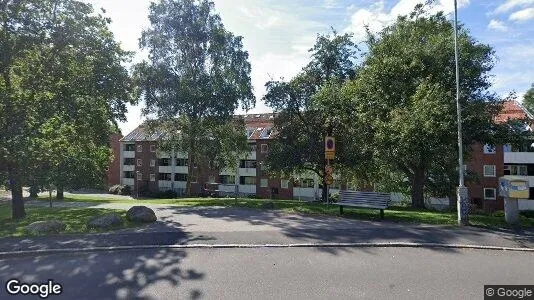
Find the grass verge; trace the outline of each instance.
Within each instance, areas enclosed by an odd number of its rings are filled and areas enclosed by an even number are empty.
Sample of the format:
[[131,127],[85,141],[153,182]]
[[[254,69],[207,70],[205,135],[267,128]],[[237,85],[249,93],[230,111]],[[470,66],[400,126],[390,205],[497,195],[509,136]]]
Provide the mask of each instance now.
[[[110,203],[118,203],[135,205],[158,204],[166,204],[176,206],[192,207],[213,206],[236,207],[262,209],[266,200],[256,199],[213,198],[150,199],[116,199],[92,197],[87,195],[70,195],[62,201],[73,202]],[[438,211],[415,209],[404,207],[391,207],[385,211],[385,220],[390,221],[425,224],[444,225],[457,225],[457,217],[456,212]],[[302,202],[293,200],[273,200],[274,208],[289,213],[297,213],[317,215],[339,216],[339,207],[335,205],[326,206],[325,204],[319,203]],[[503,216],[483,215],[474,214],[469,216],[471,225],[480,227],[491,228],[509,228],[509,226],[505,221]],[[343,217],[357,219],[376,221],[379,220],[379,214],[377,210],[362,209],[345,207]],[[521,215],[519,227],[534,228],[534,218],[528,218]],[[48,199],[42,198],[43,202]]]
[[[114,209],[88,208],[72,208],[26,207],[26,212],[27,216],[24,219],[15,221],[11,219],[11,206],[6,204],[0,204],[0,237],[15,236],[27,236],[28,234],[24,231],[24,227],[36,221],[53,220],[58,220],[66,223],[66,229],[64,233],[88,233],[105,232],[120,229],[140,226],[143,224],[128,221],[125,217],[127,211]],[[86,228],[87,221],[92,217],[113,212],[120,214],[124,221],[122,226],[112,228],[108,230],[101,230]]]

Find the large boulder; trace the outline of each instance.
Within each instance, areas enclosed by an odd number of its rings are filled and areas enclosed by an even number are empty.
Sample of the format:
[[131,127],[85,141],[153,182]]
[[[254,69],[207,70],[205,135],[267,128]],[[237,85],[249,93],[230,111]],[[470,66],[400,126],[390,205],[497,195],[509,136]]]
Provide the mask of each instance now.
[[153,222],[157,220],[157,218],[154,211],[151,209],[145,206],[132,206],[127,212],[127,219],[131,221],[138,222]]
[[123,224],[123,220],[119,214],[115,213],[109,213],[111,214],[107,214],[99,216],[94,217],[89,220],[87,226],[90,228],[97,228],[102,229],[109,228],[121,225]]
[[34,222],[30,224],[25,227],[25,231],[30,234],[36,235],[43,234],[60,233],[60,232],[65,230],[66,226],[63,222],[55,220],[50,220],[48,221],[40,221]]

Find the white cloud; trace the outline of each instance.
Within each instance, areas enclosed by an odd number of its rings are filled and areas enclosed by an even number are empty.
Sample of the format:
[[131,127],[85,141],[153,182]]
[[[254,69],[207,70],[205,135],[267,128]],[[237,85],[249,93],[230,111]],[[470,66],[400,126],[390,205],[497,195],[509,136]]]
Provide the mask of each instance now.
[[324,2],[323,7],[329,9],[334,8],[338,6],[337,0],[324,0]]
[[494,12],[495,13],[499,14],[500,13],[505,13],[514,9],[518,7],[520,8],[522,7],[526,7],[530,5],[534,5],[534,0],[507,0],[507,1],[496,8]]
[[506,32],[508,29],[504,22],[494,19],[493,19],[489,22],[488,27],[488,29],[502,32]]
[[[351,19],[351,24],[344,30],[353,33],[357,41],[363,41],[366,37],[365,25],[367,26],[371,32],[375,33],[379,31],[383,28],[394,23],[398,16],[407,15],[412,11],[416,5],[426,2],[425,0],[399,0],[389,12],[385,8],[385,0],[381,0],[368,7],[356,9],[352,14]],[[442,10],[446,15],[454,11],[454,5],[453,1],[447,0],[440,0],[430,9],[429,13],[435,13]],[[458,0],[458,7],[460,8],[466,6],[470,3],[470,0]]]
[[522,22],[530,20],[534,20],[534,7],[530,8],[528,8],[512,13],[509,18],[510,20],[518,22]]

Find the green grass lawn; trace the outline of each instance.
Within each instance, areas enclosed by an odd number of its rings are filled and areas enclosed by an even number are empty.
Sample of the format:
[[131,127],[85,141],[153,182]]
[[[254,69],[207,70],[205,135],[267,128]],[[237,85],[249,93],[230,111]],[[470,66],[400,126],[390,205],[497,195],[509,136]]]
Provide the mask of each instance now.
[[119,227],[113,228],[111,230],[140,226],[141,224],[127,221],[125,217],[126,211],[122,210],[89,208],[84,208],[30,207],[26,207],[26,212],[27,216],[23,219],[18,221],[11,220],[11,206],[6,204],[0,204],[0,237],[15,236],[22,236],[27,235],[24,231],[24,227],[36,221],[53,220],[60,220],[66,224],[66,229],[64,233],[92,233],[108,231],[110,230],[100,230],[87,228],[86,224],[91,217],[107,213],[115,212],[119,214],[123,217],[124,221],[123,225]]
[[[187,206],[191,207],[210,206],[241,207],[262,209],[266,200],[254,199],[214,198],[189,198],[167,199],[114,199],[93,197],[85,195],[70,195],[64,201],[73,201],[97,203],[123,203],[135,205],[150,204],[167,204],[177,206]],[[385,220],[400,222],[443,225],[457,225],[457,217],[456,212],[441,212],[429,210],[420,210],[404,207],[391,207],[385,211]],[[339,207],[335,205],[326,206],[325,204],[319,203],[302,202],[294,200],[273,200],[274,207],[285,212],[320,215],[339,216]],[[503,216],[481,215],[470,215],[470,222],[473,226],[477,226],[491,228],[504,228],[508,227]],[[379,212],[375,210],[362,209],[345,207],[343,217],[350,218],[368,220],[379,220]],[[520,226],[534,228],[534,218],[527,218],[521,215]],[[43,202],[48,200],[46,198],[42,198]]]

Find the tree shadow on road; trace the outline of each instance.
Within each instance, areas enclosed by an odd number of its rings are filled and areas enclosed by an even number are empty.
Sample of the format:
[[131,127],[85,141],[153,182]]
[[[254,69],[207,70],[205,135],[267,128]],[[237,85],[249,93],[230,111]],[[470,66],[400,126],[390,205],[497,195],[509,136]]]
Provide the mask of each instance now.
[[[530,243],[534,243],[534,236],[525,236],[522,244],[518,242],[517,237],[512,234],[499,233],[484,229],[478,228],[414,224],[410,223],[397,223],[389,221],[367,221],[350,219],[338,217],[291,214],[276,210],[266,210],[242,208],[220,208],[205,207],[201,208],[175,208],[175,214],[197,215],[203,218],[219,219],[227,223],[244,222],[249,226],[266,226],[271,227],[273,231],[277,231],[290,241],[302,243],[384,243],[397,242],[435,244],[472,244],[498,246],[524,246]],[[317,248],[318,250],[334,254],[340,251],[348,251],[354,248],[344,247],[334,248]],[[433,247],[434,251],[453,252],[459,252],[455,248]],[[370,249],[362,247],[360,251],[366,251]]]

